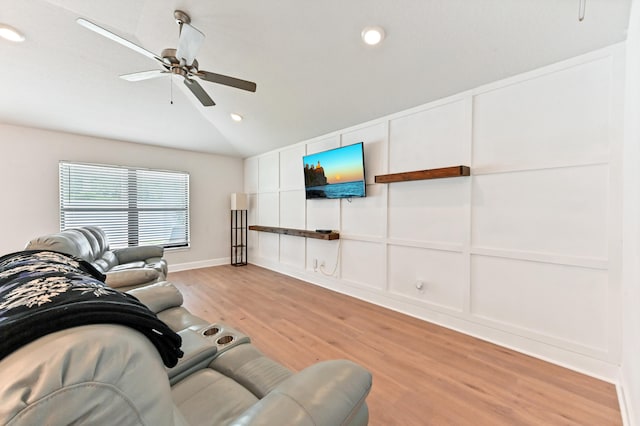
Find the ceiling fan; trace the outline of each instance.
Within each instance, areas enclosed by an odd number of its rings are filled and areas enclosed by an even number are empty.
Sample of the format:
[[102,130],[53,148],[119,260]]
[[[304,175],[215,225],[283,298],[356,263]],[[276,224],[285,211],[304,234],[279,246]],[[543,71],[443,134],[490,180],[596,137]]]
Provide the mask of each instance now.
[[189,89],[204,106],[213,106],[215,103],[194,77],[207,81],[224,85],[252,92],[256,92],[256,83],[198,69],[198,62],[195,57],[205,38],[204,34],[190,24],[190,17],[184,11],[176,10],[174,16],[180,28],[178,45],[177,49],[169,48],[163,50],[159,56],[83,18],[77,18],[77,23],[88,29],[97,33],[154,60],[158,61],[162,68],[157,70],[146,71],[123,75],[119,77],[129,81],[139,81],[163,76],[167,74],[175,74],[183,77],[184,83]]

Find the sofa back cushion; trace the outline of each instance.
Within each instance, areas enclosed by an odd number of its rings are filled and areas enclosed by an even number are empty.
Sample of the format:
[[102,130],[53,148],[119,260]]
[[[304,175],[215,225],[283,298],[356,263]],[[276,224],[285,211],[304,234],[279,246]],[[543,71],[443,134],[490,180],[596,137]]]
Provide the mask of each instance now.
[[0,384],[0,423],[15,426],[85,424],[172,425],[176,416],[166,372],[159,355],[150,341],[140,333],[128,327],[109,324],[98,324],[72,328],[50,334],[28,344],[0,361],[0,370],[4,377]]
[[92,234],[95,238],[99,245],[99,252],[96,252],[96,258],[101,257],[105,252],[109,251],[109,242],[106,234],[100,227],[94,226],[85,226],[81,228]]
[[69,229],[59,233],[42,236],[30,241],[25,248],[27,250],[48,250],[60,252],[72,255],[87,261],[93,263],[95,259],[92,247],[90,243],[82,232],[76,229]]
[[76,230],[82,233],[91,247],[92,254],[94,259],[100,258],[102,253],[101,245],[98,240],[93,233],[86,229],[87,228],[73,228],[71,229]]
[[78,229],[87,235],[87,240],[95,242],[94,251],[94,265],[103,271],[106,272],[121,263],[114,253],[109,248],[109,243],[108,238],[105,233],[100,227],[94,226],[84,226],[84,227]]

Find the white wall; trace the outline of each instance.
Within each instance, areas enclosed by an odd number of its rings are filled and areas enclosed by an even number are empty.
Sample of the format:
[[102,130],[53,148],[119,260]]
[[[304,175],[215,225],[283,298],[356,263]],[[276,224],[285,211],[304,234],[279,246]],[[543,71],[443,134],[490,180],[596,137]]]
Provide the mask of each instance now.
[[242,160],[234,158],[170,149],[50,131],[0,124],[0,177],[2,181],[2,207],[0,211],[0,253],[7,253],[23,249],[26,242],[37,236],[59,231],[59,203],[58,164],[60,160],[134,166],[190,172],[191,248],[167,251],[167,257],[171,270],[189,267],[227,263],[229,258],[229,195],[234,192],[241,192],[243,177]]
[[[251,232],[249,261],[434,322],[609,380],[617,381],[620,358],[620,320],[622,141],[624,46],[618,45],[422,106],[245,160],[245,191],[251,193],[250,223],[307,229],[326,228],[341,230],[341,240],[327,241]],[[351,200],[304,200],[301,155],[356,142],[364,141],[367,178],[367,198]],[[470,165],[471,177],[384,184],[374,184],[374,175],[459,165]],[[313,269],[313,259],[326,263],[325,271],[331,272],[339,258],[337,270],[331,278]],[[417,280],[425,283],[422,289],[415,288]]]
[[632,4],[630,23],[628,34],[627,48],[625,123],[624,154],[624,209],[623,296],[622,358],[621,379],[623,399],[626,403],[629,424],[640,426],[640,259],[640,100],[640,1],[634,0]]

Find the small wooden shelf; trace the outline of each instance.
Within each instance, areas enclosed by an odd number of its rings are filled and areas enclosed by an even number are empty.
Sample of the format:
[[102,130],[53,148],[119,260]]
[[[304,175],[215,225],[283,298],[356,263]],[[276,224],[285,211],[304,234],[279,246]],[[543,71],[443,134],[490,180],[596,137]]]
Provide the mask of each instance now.
[[249,226],[249,230],[274,233],[287,235],[304,237],[309,238],[313,238],[327,240],[334,240],[339,239],[339,232],[323,233],[310,230],[305,230],[286,228],[255,225]]
[[393,174],[379,175],[375,176],[375,183],[387,183],[420,180],[444,178],[466,176],[470,176],[470,168],[467,166],[460,165],[450,167],[398,173]]

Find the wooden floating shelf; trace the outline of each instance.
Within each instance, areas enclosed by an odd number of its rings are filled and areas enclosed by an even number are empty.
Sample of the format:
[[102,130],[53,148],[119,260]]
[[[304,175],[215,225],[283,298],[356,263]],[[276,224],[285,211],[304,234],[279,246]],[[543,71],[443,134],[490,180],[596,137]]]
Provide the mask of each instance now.
[[324,233],[319,232],[310,230],[306,230],[286,228],[254,225],[247,227],[252,231],[267,232],[288,235],[327,240],[335,240],[340,238],[338,232]]
[[465,176],[470,176],[470,167],[461,165],[460,166],[456,166],[441,168],[424,170],[382,175],[375,176],[375,183],[388,183],[408,181],[445,178]]

